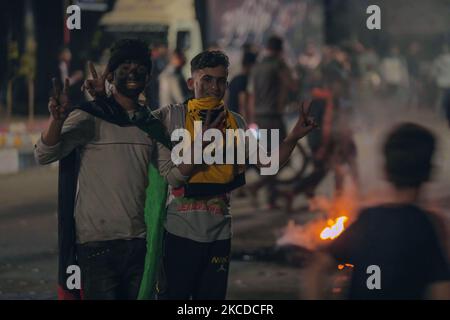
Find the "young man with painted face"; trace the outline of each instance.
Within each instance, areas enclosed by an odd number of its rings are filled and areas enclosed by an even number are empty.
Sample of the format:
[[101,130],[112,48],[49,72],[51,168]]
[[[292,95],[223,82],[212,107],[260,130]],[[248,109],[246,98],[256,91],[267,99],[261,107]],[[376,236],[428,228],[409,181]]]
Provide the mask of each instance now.
[[[160,172],[170,184],[165,225],[163,264],[164,282],[159,283],[159,299],[224,299],[226,295],[231,239],[231,216],[229,210],[230,192],[245,183],[243,166],[231,164],[193,164],[183,163],[176,166],[171,159],[171,153],[166,147],[158,145],[158,163]],[[206,51],[197,55],[191,62],[191,77],[188,81],[188,86],[194,93],[194,98],[180,104],[169,105],[161,108],[152,114],[162,121],[170,133],[179,128],[185,128],[193,137],[194,121],[203,121],[203,129],[211,128],[226,129],[246,129],[246,124],[242,117],[224,107],[223,99],[228,84],[227,80],[229,63],[226,55],[219,51]],[[315,127],[315,123],[303,113],[293,130],[280,145],[279,152],[280,163],[285,163],[298,140],[304,136]],[[147,119],[152,115],[147,108],[126,108],[132,120],[141,128],[145,128]]]
[[[71,106],[66,94],[67,83],[62,93],[58,92],[58,86],[54,83],[55,94],[49,100],[50,121],[35,148],[35,156],[41,165],[60,160],[59,203],[60,279],[59,298],[68,298],[68,293],[73,294],[65,281],[66,266],[77,262],[81,270],[83,299],[136,299],[141,281],[146,253],[144,209],[148,179],[147,174],[152,151],[155,144],[149,136],[130,124],[123,109],[139,105],[138,99],[147,84],[152,65],[148,55],[147,45],[141,41],[128,39],[117,42],[111,49],[111,57],[106,70],[100,78],[90,63],[93,79],[85,81],[84,86],[95,99],[79,106]],[[107,98],[105,87],[106,78],[112,85],[112,94]],[[74,219],[74,227],[69,223]]]

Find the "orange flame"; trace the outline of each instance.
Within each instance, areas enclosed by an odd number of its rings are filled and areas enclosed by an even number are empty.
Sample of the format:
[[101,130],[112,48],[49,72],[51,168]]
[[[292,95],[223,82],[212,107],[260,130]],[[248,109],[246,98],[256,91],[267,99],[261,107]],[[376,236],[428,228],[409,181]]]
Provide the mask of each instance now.
[[348,221],[348,216],[343,216],[339,217],[335,220],[329,219],[328,222],[328,227],[324,228],[320,234],[320,238],[323,240],[331,239],[330,240],[334,239],[340,235],[344,230],[344,222]]
[[344,264],[339,264],[338,267],[339,270],[343,270],[345,268],[354,268],[354,265],[346,263]]

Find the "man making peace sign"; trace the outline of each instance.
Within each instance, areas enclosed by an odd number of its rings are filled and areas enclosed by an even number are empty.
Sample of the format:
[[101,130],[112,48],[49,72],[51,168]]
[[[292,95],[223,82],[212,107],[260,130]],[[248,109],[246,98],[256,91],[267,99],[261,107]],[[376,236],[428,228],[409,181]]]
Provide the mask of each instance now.
[[[50,118],[49,123],[35,147],[35,155],[40,164],[46,164],[60,160],[59,202],[60,298],[65,298],[69,288],[65,280],[66,266],[76,263],[80,266],[83,295],[85,299],[136,299],[142,276],[146,251],[146,229],[144,217],[145,192],[148,180],[147,172],[154,143],[144,132],[133,126],[127,126],[127,115],[122,108],[137,105],[139,94],[145,89],[151,70],[151,64],[146,43],[136,40],[121,40],[111,48],[111,56],[106,70],[100,77],[90,62],[89,67],[93,78],[86,81],[84,87],[94,97],[94,101],[73,107],[67,97],[67,80],[62,91],[54,80],[54,91],[49,103]],[[113,85],[112,95],[108,98],[105,93],[105,79]],[[115,116],[113,121],[104,111]],[[74,220],[73,233],[70,224],[70,220]],[[71,157],[78,160],[67,163]],[[76,251],[77,262],[72,258]],[[66,213],[72,209],[73,216]]]

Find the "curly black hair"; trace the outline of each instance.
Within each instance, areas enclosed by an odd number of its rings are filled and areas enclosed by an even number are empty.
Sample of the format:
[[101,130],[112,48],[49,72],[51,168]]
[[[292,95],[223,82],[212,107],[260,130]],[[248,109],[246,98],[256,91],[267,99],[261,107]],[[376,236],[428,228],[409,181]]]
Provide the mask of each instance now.
[[213,68],[219,66],[224,66],[227,70],[229,66],[229,59],[227,55],[221,51],[203,51],[194,57],[191,61],[191,73],[201,69],[208,68]]
[[152,68],[152,62],[150,58],[150,51],[147,44],[143,41],[138,39],[121,39],[114,43],[110,49],[110,53],[111,55],[108,64],[109,71],[113,72],[119,65],[127,60],[132,60],[136,61],[140,64],[147,66],[149,75]]

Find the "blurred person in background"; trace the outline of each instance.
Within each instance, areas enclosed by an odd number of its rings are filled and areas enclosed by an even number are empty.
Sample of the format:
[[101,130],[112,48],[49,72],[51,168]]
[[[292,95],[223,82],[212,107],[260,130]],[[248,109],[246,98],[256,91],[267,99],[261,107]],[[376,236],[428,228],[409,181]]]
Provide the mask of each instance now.
[[243,52],[241,67],[241,73],[234,77],[231,81],[228,88],[227,103],[230,110],[238,113],[244,117],[244,119],[249,119],[248,110],[248,95],[247,88],[249,75],[255,63],[256,63],[257,55],[251,51]]
[[209,44],[207,48],[208,51],[221,51],[222,49],[220,45],[216,42],[213,42],[209,43]]
[[188,99],[190,95],[190,91],[188,88],[186,81],[182,72],[182,69],[186,62],[186,58],[182,50],[176,49],[172,54],[169,63],[161,73],[159,77],[159,102],[160,106],[164,106],[172,104],[181,103]]
[[359,43],[359,48],[357,60],[358,65],[361,77],[364,73],[369,72],[369,68],[371,70],[378,70],[380,61],[379,57],[375,50],[371,47],[370,46],[366,47]]
[[435,81],[440,91],[439,95],[438,104],[438,113],[441,115],[444,111],[450,127],[450,55],[449,44],[443,45],[441,54],[433,61],[432,71],[435,77]]
[[58,68],[59,72],[59,76],[58,78],[60,86],[64,83],[65,79],[69,79],[69,83],[68,94],[70,99],[73,103],[77,104],[83,101],[83,95],[80,89],[82,84],[83,76],[83,72],[80,70],[73,70],[72,59],[72,53],[68,47],[63,47],[60,51],[58,56],[59,62]]
[[[268,38],[266,45],[266,55],[254,66],[250,75],[248,88],[249,96],[248,121],[250,125],[254,123],[261,129],[278,129],[280,133],[280,139],[283,140],[286,135],[286,130],[283,118],[288,93],[298,89],[298,84],[283,57],[283,39],[277,36],[272,36]],[[273,182],[274,176],[266,176],[259,183],[252,186],[251,194],[255,195],[257,190],[266,184],[269,193],[268,202],[270,207],[276,208],[276,198],[275,185]],[[268,151],[271,152],[271,145],[269,139]]]
[[[384,163],[384,170],[391,187],[392,201],[362,210],[357,220],[329,245],[318,252],[304,274],[304,299],[320,299],[329,298],[330,280],[335,279],[338,264],[348,264],[353,265],[348,287],[345,291],[345,299],[423,299],[427,298],[438,299],[450,299],[450,276],[448,262],[443,250],[441,238],[435,228],[436,221],[432,214],[419,207],[417,203],[422,193],[422,187],[431,177],[436,142],[433,133],[421,126],[409,122],[398,126],[389,133],[383,147]],[[369,266],[379,266],[379,281],[369,282],[372,272],[367,271]],[[368,282],[380,284],[378,288],[369,288]]]
[[293,77],[292,72],[284,60],[283,55],[283,40],[277,36],[271,36],[266,43],[266,55],[254,66],[250,75],[248,88],[249,94],[249,110],[250,115],[248,120],[250,123],[256,122],[261,129],[279,129],[281,138],[284,138],[286,129],[283,120],[283,114],[288,93],[297,89],[297,84]]
[[160,107],[159,94],[159,77],[161,73],[168,64],[168,49],[166,44],[162,43],[155,43],[151,48],[149,52],[151,56],[152,64],[152,72],[149,83],[145,90],[145,95],[147,99],[147,104],[154,110]]
[[291,189],[283,194],[287,200],[287,211],[292,211],[292,203],[295,196],[300,193],[304,193],[309,201],[310,209],[314,208],[314,202],[315,192],[317,188],[331,170],[334,172],[335,184],[335,197],[339,197],[343,191],[347,166],[354,184],[358,184],[358,172],[356,162],[357,151],[350,122],[349,110],[342,107],[342,100],[346,93],[347,79],[343,77],[343,72],[336,68],[336,63],[323,70],[322,85],[312,90],[312,100],[309,113],[316,121],[320,128],[311,132],[307,137],[308,144],[310,148],[313,167],[312,172],[294,183]]
[[260,50],[258,46],[252,42],[247,42],[243,44],[242,47],[243,54],[248,53],[252,53],[256,55],[258,55],[258,53]]
[[388,99],[390,99],[395,107],[403,107],[406,105],[407,91],[409,83],[408,68],[406,60],[400,53],[400,48],[396,45],[391,46],[391,47],[388,55],[381,60],[380,71],[385,88],[385,93]]
[[356,48],[357,55],[356,59],[359,70],[359,78],[357,82],[357,92],[354,92],[354,102],[358,109],[355,113],[355,116],[368,127],[373,126],[375,122],[373,120],[379,112],[378,105],[376,101],[380,93],[382,86],[382,81],[379,70],[380,60],[378,55],[372,46],[365,46],[361,43],[357,43]]
[[423,59],[422,55],[422,50],[420,44],[416,41],[414,41],[409,44],[408,49],[406,56],[409,78],[409,94],[407,103],[409,107],[417,109],[421,105],[419,105],[421,98],[423,87],[421,72],[421,62]]
[[319,71],[322,60],[322,56],[320,51],[317,47],[313,42],[308,42],[305,49],[303,53],[299,55],[298,60],[298,64],[296,68],[299,76],[299,89],[300,87],[299,96],[303,99],[307,99],[311,97],[311,92],[312,88],[316,85],[320,78]]

